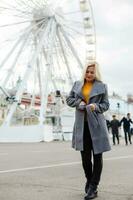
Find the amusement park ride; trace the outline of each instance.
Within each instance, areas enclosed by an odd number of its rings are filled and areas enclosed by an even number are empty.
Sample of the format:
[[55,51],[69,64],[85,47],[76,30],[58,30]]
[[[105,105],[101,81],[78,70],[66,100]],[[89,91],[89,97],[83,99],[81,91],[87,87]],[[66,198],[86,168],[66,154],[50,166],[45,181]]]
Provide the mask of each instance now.
[[[54,104],[52,101],[52,113],[56,120],[55,126],[57,126],[55,130],[59,131],[57,127],[62,127],[63,125],[59,119],[68,108],[66,108],[65,101],[62,101],[62,97],[66,95],[75,80],[79,78],[85,64],[96,60],[96,38],[93,14],[91,3],[89,0],[64,0],[60,1],[50,0],[0,0],[0,40],[1,44],[0,51],[0,90],[1,102],[0,109],[6,111],[1,121],[0,134],[0,141],[6,141],[10,140],[14,133],[19,134],[19,139],[21,142],[21,135],[23,135],[23,141],[25,141],[24,135],[28,137],[28,141],[38,141],[45,140],[42,135],[51,134],[48,133],[50,129],[45,130],[48,125],[48,119],[50,115],[48,111],[49,109],[48,95],[54,94]],[[37,122],[29,125],[25,124],[21,118],[25,119],[25,118],[30,118],[33,112]],[[16,117],[19,116],[20,124],[17,124]],[[14,87],[14,91],[13,96],[10,92]],[[60,91],[61,95],[56,95],[58,90]],[[35,134],[36,139],[33,140]]]

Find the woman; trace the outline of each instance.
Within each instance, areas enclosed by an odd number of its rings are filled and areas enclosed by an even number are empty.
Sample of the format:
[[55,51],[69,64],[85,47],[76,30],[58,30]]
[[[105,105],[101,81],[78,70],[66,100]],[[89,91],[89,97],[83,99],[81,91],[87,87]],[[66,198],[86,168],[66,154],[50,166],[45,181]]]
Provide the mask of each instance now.
[[[111,150],[110,146],[106,121],[104,117],[103,112],[107,111],[109,107],[108,95],[106,85],[101,81],[97,63],[92,64],[88,64],[85,71],[83,75],[83,80],[75,82],[69,95],[66,100],[67,104],[71,107],[75,107],[76,109],[75,124],[74,124],[72,144],[73,148],[81,152],[82,164],[87,181],[86,180],[85,191],[87,193],[85,200],[96,198],[98,193],[97,188],[100,180],[103,164],[103,160],[102,156],[103,152]],[[93,157],[93,165],[92,162],[92,155]]]

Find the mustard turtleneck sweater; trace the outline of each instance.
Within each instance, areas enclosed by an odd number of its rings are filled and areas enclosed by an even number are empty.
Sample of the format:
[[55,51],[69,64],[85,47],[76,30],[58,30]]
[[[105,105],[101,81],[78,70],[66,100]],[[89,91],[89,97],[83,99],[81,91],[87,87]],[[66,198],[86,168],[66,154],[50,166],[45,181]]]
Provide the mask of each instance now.
[[93,82],[85,82],[82,88],[82,93],[85,99],[85,102],[88,103],[90,94],[91,91],[93,86]]

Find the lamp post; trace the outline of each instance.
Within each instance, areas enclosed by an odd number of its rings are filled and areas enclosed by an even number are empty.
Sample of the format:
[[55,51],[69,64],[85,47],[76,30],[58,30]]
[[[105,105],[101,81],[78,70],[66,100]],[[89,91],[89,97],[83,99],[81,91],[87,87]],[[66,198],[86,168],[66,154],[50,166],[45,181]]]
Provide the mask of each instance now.
[[60,117],[61,113],[61,95],[60,90],[56,90],[55,100],[56,102],[56,108],[55,106],[56,112],[56,132],[59,134],[61,131],[61,115]]
[[118,113],[118,119],[119,121],[120,109],[120,103],[118,101],[117,105]]

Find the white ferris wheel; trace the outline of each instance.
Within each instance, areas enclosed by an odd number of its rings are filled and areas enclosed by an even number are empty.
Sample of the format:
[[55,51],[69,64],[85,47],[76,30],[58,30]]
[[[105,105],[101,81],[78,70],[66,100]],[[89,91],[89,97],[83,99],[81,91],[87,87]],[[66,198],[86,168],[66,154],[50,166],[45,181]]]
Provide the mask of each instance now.
[[[43,124],[45,117],[45,113],[47,102],[47,97],[51,89],[56,90],[65,90],[67,86],[72,84],[76,79],[80,77],[82,69],[86,62],[92,62],[96,60],[96,41],[95,28],[91,3],[89,0],[36,0],[1,0],[0,3],[0,75],[0,92],[6,93],[4,94],[8,96],[7,91],[15,87],[15,93],[12,99],[12,97],[8,99],[12,100],[8,106],[8,112],[3,124],[4,126],[8,126],[12,123],[12,119],[14,114],[20,105],[23,94],[25,90],[32,94],[32,98],[31,103],[34,104],[34,96],[37,91],[40,95],[41,101],[40,110],[38,118],[40,124]],[[20,81],[15,85],[16,81],[19,77]]]

